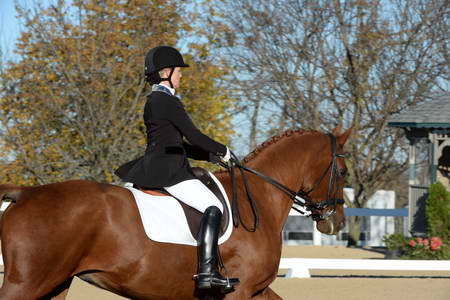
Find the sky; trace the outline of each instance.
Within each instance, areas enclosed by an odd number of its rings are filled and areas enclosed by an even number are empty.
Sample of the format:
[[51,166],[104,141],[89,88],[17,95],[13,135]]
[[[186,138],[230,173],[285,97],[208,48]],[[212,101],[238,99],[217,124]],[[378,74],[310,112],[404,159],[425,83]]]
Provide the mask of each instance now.
[[33,7],[37,3],[47,6],[47,4],[52,2],[55,0],[0,0],[0,48],[3,52],[3,58],[13,58],[14,54],[13,53],[15,47],[15,43],[16,39],[20,36],[20,31],[22,27],[22,23],[17,17],[15,9],[15,5],[16,3],[24,7]]
[[[0,46],[2,50],[6,52],[4,55],[9,56],[14,47],[14,42],[19,35],[20,29],[19,23],[16,17],[14,6],[15,1],[11,0],[0,0]],[[23,2],[22,0],[18,2]]]

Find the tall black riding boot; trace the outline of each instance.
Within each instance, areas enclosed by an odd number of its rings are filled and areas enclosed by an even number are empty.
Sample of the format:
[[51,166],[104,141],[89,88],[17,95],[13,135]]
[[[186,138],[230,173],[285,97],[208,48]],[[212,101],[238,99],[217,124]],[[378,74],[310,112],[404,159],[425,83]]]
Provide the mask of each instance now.
[[214,287],[220,288],[224,291],[232,290],[233,286],[239,283],[239,279],[235,278],[225,278],[218,272],[218,241],[221,224],[221,220],[222,214],[219,208],[215,206],[210,206],[205,211],[201,221],[199,234],[198,235],[198,273],[195,277],[197,281],[197,285],[198,289],[208,289]]

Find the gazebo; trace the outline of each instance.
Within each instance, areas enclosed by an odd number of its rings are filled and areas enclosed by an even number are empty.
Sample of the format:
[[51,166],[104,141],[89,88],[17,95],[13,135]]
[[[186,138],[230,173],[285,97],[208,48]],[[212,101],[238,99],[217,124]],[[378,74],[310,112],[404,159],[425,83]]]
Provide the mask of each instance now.
[[[409,229],[413,234],[418,236],[426,234],[425,204],[428,190],[428,185],[437,181],[443,183],[449,190],[450,158],[450,94],[449,92],[435,96],[432,100],[407,110],[395,116],[389,121],[388,126],[393,127],[403,128],[409,141],[409,203],[408,224]],[[427,144],[429,176],[427,180],[423,180],[419,182],[417,174],[417,145],[424,140]]]

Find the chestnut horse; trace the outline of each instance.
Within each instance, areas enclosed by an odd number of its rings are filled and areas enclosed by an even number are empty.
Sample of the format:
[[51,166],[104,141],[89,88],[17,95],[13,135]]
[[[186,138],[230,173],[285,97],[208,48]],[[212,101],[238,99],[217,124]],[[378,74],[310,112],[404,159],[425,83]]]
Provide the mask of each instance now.
[[[130,191],[120,186],[81,180],[77,180],[32,187],[19,187],[11,185],[0,185],[0,198],[13,200],[2,216],[1,225],[2,250],[4,262],[4,279],[0,294],[1,300],[65,299],[71,282],[74,276],[102,288],[131,299],[194,299],[198,297],[192,277],[197,271],[197,247],[153,242],[145,234],[135,202]],[[282,243],[281,232],[293,203],[287,195],[269,183],[252,174],[247,174],[249,184],[259,211],[260,223],[255,232],[249,232],[241,226],[234,228],[232,235],[220,248],[226,268],[225,274],[231,277],[239,277],[241,283],[230,293],[220,296],[200,296],[205,299],[282,299],[268,286],[276,279],[281,253]],[[343,197],[343,183],[346,169],[344,159],[340,156],[333,158],[329,135],[317,131],[291,130],[270,139],[253,151],[244,161],[247,166],[269,176],[293,190],[313,190],[308,193],[310,201],[320,203],[329,197],[330,162],[335,160],[337,175],[335,197]],[[333,205],[313,210],[313,215],[335,210],[334,214],[317,222],[317,229],[326,234],[336,234],[344,224],[343,204]],[[242,178],[237,176],[240,215],[244,223],[252,224],[254,217],[242,184]],[[340,129],[335,129],[336,153],[341,153],[351,130],[339,134]],[[231,181],[227,172],[218,172],[217,176],[231,199]]]

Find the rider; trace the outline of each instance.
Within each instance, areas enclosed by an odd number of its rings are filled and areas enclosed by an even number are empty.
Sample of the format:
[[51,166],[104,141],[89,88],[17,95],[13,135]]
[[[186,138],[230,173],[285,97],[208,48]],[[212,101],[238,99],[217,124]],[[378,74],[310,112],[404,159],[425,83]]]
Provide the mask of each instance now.
[[[181,68],[188,67],[179,51],[169,46],[158,46],[148,52],[145,59],[145,72],[146,80],[153,84],[152,91],[148,97],[144,109],[144,118],[147,134],[147,146],[144,156],[123,165],[114,172],[123,180],[132,183],[142,188],[163,188],[176,198],[203,213],[198,236],[198,274],[195,276],[199,290],[214,287],[226,288],[239,282],[237,278],[226,279],[218,272],[218,239],[221,226],[221,219],[224,208],[219,200],[203,183],[194,176],[187,158],[209,160],[210,154],[221,157],[222,162],[227,162],[230,158],[230,151],[226,146],[213,140],[198,130],[186,112],[182,103],[179,98],[175,96],[175,89],[179,87],[182,75]],[[189,143],[183,142],[184,136]]]

